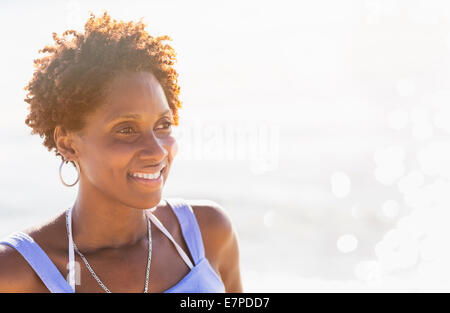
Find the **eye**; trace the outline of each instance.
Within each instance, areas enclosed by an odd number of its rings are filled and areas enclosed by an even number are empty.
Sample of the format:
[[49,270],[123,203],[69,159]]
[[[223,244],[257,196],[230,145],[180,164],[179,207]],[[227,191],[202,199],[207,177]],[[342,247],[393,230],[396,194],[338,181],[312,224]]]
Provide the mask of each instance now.
[[134,133],[134,129],[131,127],[127,127],[123,128],[121,130],[117,131],[117,133],[122,134],[130,134]]
[[172,122],[168,121],[163,122],[161,125],[165,127],[160,128],[162,127],[158,127],[155,129],[170,129],[172,125]]

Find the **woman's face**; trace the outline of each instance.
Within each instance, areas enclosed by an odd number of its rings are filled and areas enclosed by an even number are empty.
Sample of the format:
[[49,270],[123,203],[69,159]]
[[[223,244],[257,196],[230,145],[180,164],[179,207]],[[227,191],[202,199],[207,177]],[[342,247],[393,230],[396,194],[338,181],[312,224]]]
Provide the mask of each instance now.
[[[163,187],[167,179],[171,165],[177,151],[177,143],[172,134],[172,128],[173,118],[163,90],[156,78],[149,72],[134,72],[119,74],[113,81],[106,102],[86,118],[86,124],[82,131],[82,136],[78,140],[79,154],[78,158],[82,174],[80,179],[93,187],[98,189],[104,194],[130,207],[146,209],[156,206],[160,202]],[[146,174],[161,176],[156,179]]]

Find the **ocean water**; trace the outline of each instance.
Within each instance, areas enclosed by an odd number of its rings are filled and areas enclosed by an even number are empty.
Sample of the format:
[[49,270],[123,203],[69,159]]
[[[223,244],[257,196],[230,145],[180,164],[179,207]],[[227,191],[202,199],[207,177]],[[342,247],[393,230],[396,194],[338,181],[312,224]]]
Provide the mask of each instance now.
[[[450,5],[442,1],[320,1],[307,3],[234,1],[224,3],[168,1],[154,2],[98,2],[94,5],[82,1],[40,2],[39,7],[31,2],[23,4],[0,3],[0,23],[4,47],[0,52],[2,102],[0,106],[1,139],[0,168],[0,236],[45,220],[73,203],[77,189],[63,187],[58,178],[59,161],[41,145],[41,138],[31,135],[24,122],[27,111],[22,90],[32,73],[32,61],[38,50],[50,42],[52,30],[59,33],[68,28],[81,28],[89,10],[99,12],[103,7],[119,19],[137,19],[143,16],[150,32],[171,35],[177,52],[183,103],[180,126],[176,129],[180,150],[163,195],[217,201],[231,217],[239,239],[242,278],[245,292],[382,291],[449,291],[450,273],[447,267],[450,252],[447,247],[450,168],[447,161],[450,156],[450,126],[449,26]],[[21,13],[21,24],[11,32],[8,27]]]

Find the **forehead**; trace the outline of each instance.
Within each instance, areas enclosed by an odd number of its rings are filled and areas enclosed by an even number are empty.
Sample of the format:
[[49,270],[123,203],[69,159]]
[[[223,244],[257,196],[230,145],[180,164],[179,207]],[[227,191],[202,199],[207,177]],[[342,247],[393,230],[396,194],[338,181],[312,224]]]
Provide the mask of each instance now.
[[101,114],[105,120],[109,120],[117,116],[131,113],[136,114],[149,115],[158,114],[168,109],[169,107],[162,87],[154,75],[149,72],[125,72],[117,75],[109,85],[108,92],[104,106],[102,106],[103,111]]

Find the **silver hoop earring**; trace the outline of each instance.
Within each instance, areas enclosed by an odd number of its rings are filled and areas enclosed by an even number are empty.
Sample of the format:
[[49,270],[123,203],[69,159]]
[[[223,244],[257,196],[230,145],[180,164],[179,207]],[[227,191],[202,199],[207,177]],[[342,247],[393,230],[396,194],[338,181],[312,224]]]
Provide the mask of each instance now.
[[78,176],[76,180],[73,184],[69,185],[70,184],[65,183],[62,177],[62,168],[64,164],[65,163],[69,162],[65,160],[62,160],[62,162],[59,168],[59,176],[61,181],[65,186],[70,187],[74,186],[79,180],[80,174],[80,170],[77,160],[73,161],[75,165],[77,170]]

